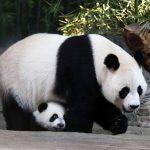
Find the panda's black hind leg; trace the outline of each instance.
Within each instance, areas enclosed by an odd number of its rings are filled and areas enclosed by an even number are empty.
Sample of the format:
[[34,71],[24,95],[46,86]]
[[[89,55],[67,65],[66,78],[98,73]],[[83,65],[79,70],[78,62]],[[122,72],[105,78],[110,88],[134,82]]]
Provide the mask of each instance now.
[[10,130],[25,131],[30,130],[30,126],[29,124],[30,120],[30,116],[29,116],[28,112],[24,111],[21,107],[18,106],[17,102],[16,102],[14,97],[10,94],[3,100],[2,101],[3,109],[3,113],[6,123],[6,129]]

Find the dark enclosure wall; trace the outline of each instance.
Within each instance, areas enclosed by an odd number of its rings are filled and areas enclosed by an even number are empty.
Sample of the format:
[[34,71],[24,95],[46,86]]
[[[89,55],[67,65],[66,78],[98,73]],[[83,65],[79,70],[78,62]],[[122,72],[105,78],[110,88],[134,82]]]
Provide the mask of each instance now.
[[[92,33],[102,34],[110,37],[114,37],[116,42],[116,35],[120,34],[120,36],[125,25],[137,22],[141,22],[150,19],[150,0],[128,0],[130,1],[122,0],[119,1],[117,0],[60,0],[0,0],[0,50],[5,49],[9,45],[29,35],[40,32],[57,33],[68,35],[78,35]],[[119,41],[119,37],[117,41]]]
[[5,44],[10,43],[12,42],[10,41],[17,41],[17,40],[25,37],[31,34],[41,32],[60,33],[60,31],[58,31],[59,25],[59,15],[61,14],[65,14],[75,9],[78,9],[79,5],[81,5],[82,0],[0,0],[0,46],[5,46]]

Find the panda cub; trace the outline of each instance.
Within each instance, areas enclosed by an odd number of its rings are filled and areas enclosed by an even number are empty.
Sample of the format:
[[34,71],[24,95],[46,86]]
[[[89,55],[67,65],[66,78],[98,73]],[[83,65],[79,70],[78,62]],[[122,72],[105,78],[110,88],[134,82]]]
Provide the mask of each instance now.
[[65,108],[62,104],[55,102],[50,102],[48,103],[45,102],[41,103],[38,107],[38,109],[33,112],[33,115],[35,123],[41,128],[43,128],[43,130],[58,131],[60,131],[64,129],[65,127],[65,122],[64,118],[65,112]]

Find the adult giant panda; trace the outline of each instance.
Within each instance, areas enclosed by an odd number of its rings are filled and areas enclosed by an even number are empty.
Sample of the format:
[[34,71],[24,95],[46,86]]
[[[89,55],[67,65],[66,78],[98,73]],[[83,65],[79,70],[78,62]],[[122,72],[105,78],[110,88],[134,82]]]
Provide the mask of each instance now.
[[66,115],[66,130],[72,131],[91,132],[93,123],[95,121],[100,124],[103,128],[111,131],[115,134],[126,132],[127,126],[127,119],[122,113],[122,111],[131,112],[139,107],[140,103],[140,97],[144,95],[147,89],[147,85],[142,73],[141,64],[141,55],[137,52],[135,59],[128,54],[121,48],[104,37],[99,35],[91,34],[92,35],[74,36],[71,37],[54,34],[35,34],[20,41],[8,48],[0,57],[0,79],[1,97],[3,104],[3,110],[7,125],[7,129],[14,130],[28,130],[26,118],[23,113],[18,113],[18,107],[26,111],[35,111],[40,103],[44,102],[59,101],[67,101],[69,109]]

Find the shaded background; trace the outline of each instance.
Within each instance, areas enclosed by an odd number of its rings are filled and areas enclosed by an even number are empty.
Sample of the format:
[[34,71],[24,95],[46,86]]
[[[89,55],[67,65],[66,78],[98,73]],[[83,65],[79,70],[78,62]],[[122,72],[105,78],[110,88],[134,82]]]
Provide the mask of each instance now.
[[41,32],[57,33],[69,35],[77,35],[91,33],[97,33],[105,35],[110,37],[116,39],[116,36],[120,35],[124,26],[136,22],[142,22],[150,19],[150,0],[89,0],[0,0],[0,49],[3,50],[10,44],[31,34]]

